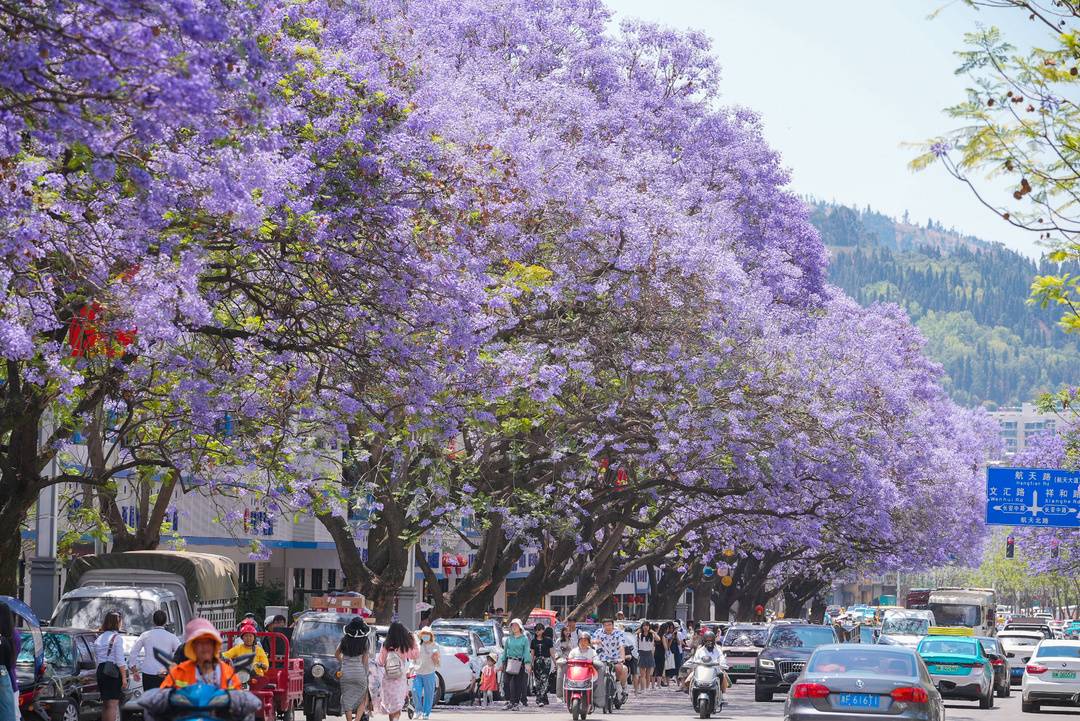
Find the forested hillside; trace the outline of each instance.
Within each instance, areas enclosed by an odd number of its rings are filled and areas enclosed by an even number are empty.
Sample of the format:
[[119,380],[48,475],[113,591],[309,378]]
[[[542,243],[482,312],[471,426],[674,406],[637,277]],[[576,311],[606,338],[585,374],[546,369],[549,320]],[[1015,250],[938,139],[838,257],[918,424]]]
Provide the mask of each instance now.
[[[844,206],[815,204],[813,218],[833,256],[830,268],[831,280],[865,305],[880,301],[896,302],[905,308],[926,335],[929,354],[946,368],[949,391],[956,400],[967,405],[1014,405],[1075,379],[1080,360],[1077,339],[1066,335],[1056,326],[1056,313],[1025,303],[1032,278],[1041,271],[1037,263],[1003,246],[956,233],[931,220],[925,226],[894,219],[869,210],[858,211]],[[1052,266],[1044,261],[1044,271],[1049,272]]]

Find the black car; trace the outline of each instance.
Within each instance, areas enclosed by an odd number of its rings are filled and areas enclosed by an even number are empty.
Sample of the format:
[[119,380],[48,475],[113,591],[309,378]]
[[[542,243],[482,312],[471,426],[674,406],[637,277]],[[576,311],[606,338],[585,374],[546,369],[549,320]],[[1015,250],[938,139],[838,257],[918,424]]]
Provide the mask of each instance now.
[[775,693],[787,691],[803,670],[814,649],[821,645],[839,642],[832,627],[807,624],[786,623],[772,626],[766,639],[765,646],[757,657],[755,668],[755,701],[771,701]]
[[43,628],[45,672],[38,701],[53,721],[83,721],[100,718],[102,707],[96,674],[96,661],[94,651],[94,643],[98,634],[92,630],[55,627]]
[[[305,718],[309,721],[322,721],[327,715],[342,716],[341,706],[340,685],[337,675],[339,663],[335,657],[335,653],[343,636],[344,628],[351,619],[356,618],[355,614],[329,612],[306,612],[297,618],[291,631],[291,654],[303,659],[305,668],[303,705]],[[373,634],[369,639],[369,649],[376,650]]]
[[993,669],[994,687],[997,696],[1001,698],[1008,698],[1011,694],[1011,683],[1009,667],[1006,654],[999,640],[994,637],[978,637],[984,652],[990,660]]

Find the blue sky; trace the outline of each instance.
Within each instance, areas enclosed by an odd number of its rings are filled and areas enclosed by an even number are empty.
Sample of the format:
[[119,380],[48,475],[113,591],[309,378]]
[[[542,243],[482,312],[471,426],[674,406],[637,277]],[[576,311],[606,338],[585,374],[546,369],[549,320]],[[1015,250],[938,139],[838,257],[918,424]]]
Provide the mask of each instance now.
[[722,68],[722,102],[749,106],[762,114],[767,140],[781,152],[792,173],[792,186],[797,192],[861,207],[867,205],[896,217],[909,210],[912,220],[925,223],[928,218],[1033,255],[1039,252],[1033,236],[1014,229],[982,206],[966,188],[936,167],[914,174],[905,167],[916,151],[902,144],[922,141],[952,127],[941,109],[962,99],[967,79],[953,75],[963,35],[981,23],[1000,26],[1016,45],[1038,37],[1025,17],[1013,11],[977,11],[955,0],[607,0],[617,18],[634,17],[656,21],[676,28],[697,28],[709,34]]

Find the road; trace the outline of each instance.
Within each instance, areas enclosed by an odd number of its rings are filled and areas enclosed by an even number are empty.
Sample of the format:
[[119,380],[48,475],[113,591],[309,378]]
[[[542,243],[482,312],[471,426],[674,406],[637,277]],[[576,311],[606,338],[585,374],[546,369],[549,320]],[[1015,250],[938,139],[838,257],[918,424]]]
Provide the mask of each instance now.
[[[1025,721],[1043,718],[1073,719],[1080,721],[1080,709],[1062,709],[1050,708],[1039,715],[1021,713],[1018,689],[1007,699],[997,699],[995,709],[983,711],[975,703],[947,702],[946,718],[950,721]],[[632,697],[628,705],[610,717],[597,713],[596,719],[610,719],[614,721],[651,721],[657,717],[690,719],[695,718],[686,695],[666,689],[657,689],[642,697]],[[487,709],[465,706],[438,706],[432,716],[432,720],[459,721],[482,719],[489,721],[509,721],[526,717],[565,719],[570,718],[564,706],[554,705],[538,709],[530,698],[530,706],[517,712],[501,712],[501,704]],[[738,684],[728,692],[726,708],[720,715],[713,717],[726,721],[749,721],[755,719],[782,719],[784,705],[782,696],[772,703],[758,703],[753,700],[753,687],[747,684]],[[386,717],[376,716],[375,721]]]

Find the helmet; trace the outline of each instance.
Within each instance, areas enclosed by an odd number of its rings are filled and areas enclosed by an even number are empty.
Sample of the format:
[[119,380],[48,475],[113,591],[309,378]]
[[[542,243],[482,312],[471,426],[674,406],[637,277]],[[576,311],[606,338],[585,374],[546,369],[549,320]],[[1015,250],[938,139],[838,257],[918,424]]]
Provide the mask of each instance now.
[[249,633],[253,634],[257,633],[257,626],[253,619],[245,619],[240,623],[238,630],[241,635]]
[[716,634],[711,629],[703,634],[703,640],[706,644],[711,642],[715,643],[716,639]]
[[579,634],[579,640],[583,639],[585,640],[589,640],[591,643],[591,634],[587,631],[581,631]]
[[196,661],[196,655],[193,646],[193,642],[200,639],[208,638],[214,641],[216,645],[215,656],[219,652],[222,644],[222,639],[220,633],[213,625],[210,621],[204,618],[195,618],[188,622],[185,628],[184,641],[184,654],[189,660]]

